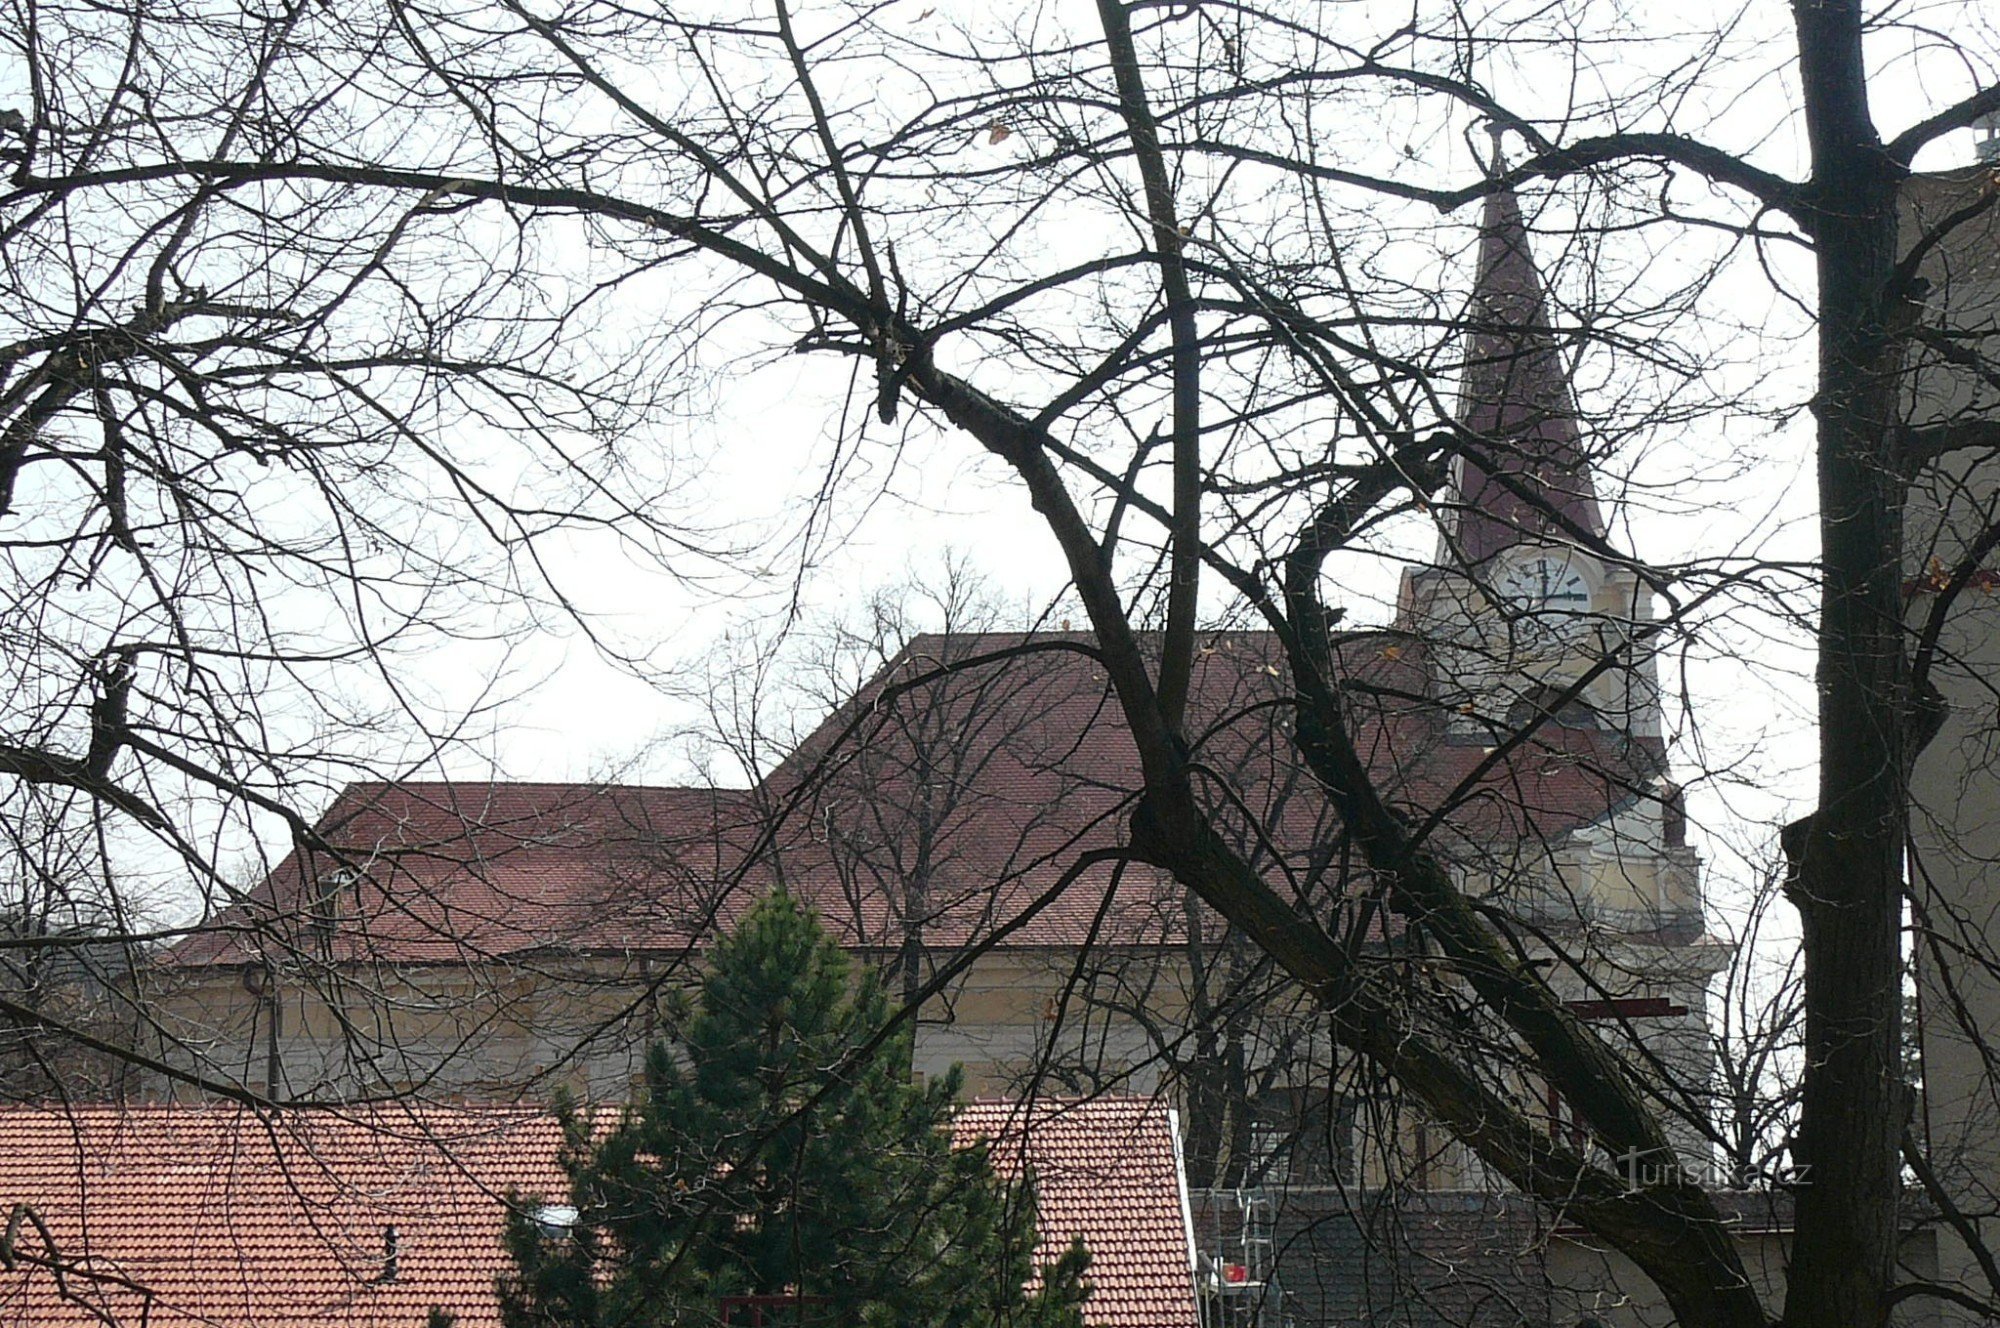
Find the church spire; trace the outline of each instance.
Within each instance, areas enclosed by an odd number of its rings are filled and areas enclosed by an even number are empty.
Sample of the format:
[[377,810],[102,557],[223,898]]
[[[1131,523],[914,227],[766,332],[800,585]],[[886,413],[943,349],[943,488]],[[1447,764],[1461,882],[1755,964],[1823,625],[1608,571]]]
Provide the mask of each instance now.
[[1548,316],[1548,300],[1532,256],[1518,198],[1510,186],[1488,195],[1480,231],[1477,274],[1468,313],[1469,334],[1457,417],[1482,459],[1461,456],[1453,465],[1451,498],[1457,509],[1447,552],[1474,565],[1510,546],[1534,542],[1573,543],[1579,530],[1600,536],[1605,533],[1571,386]]

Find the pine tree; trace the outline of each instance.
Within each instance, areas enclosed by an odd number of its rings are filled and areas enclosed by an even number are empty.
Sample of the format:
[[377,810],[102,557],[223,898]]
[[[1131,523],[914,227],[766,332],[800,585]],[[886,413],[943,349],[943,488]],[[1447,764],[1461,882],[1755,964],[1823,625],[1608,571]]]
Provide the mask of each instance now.
[[1087,1254],[1079,1242],[1049,1267],[1034,1266],[1035,1212],[1031,1180],[1010,1188],[995,1177],[985,1145],[955,1149],[948,1135],[960,1082],[957,1072],[921,1085],[911,1079],[909,1025],[884,1035],[889,1007],[876,974],[859,977],[810,912],[782,891],[758,903],[715,948],[705,980],[673,1043],[650,1048],[643,1092],[608,1132],[563,1104],[573,1222],[565,1232],[525,1215],[514,1220],[507,1237],[518,1268],[500,1286],[508,1328],[593,1328],[749,1324],[754,1312],[740,1297],[790,1297],[755,1306],[767,1328],[829,1325],[1080,1328]]

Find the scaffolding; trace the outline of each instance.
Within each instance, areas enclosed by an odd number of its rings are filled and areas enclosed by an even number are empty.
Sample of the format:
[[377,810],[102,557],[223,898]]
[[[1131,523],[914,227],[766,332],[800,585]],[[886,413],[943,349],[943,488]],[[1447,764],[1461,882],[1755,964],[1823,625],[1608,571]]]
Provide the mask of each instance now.
[[1203,1260],[1203,1309],[1206,1328],[1288,1328],[1283,1293],[1276,1276],[1273,1228],[1275,1205],[1268,1189],[1257,1187],[1213,1192],[1208,1206],[1209,1230]]

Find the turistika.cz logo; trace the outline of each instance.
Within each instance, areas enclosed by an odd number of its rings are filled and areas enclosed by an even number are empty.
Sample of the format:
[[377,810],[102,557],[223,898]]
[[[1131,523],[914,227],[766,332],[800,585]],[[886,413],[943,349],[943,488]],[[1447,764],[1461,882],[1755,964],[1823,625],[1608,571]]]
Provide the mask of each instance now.
[[1626,1184],[1626,1194],[1632,1194],[1647,1189],[1688,1184],[1706,1189],[1743,1191],[1794,1187],[1805,1183],[1810,1169],[1808,1164],[1791,1164],[1759,1167],[1735,1166],[1718,1161],[1692,1162],[1655,1150],[1644,1150],[1633,1148],[1617,1156],[1618,1169]]

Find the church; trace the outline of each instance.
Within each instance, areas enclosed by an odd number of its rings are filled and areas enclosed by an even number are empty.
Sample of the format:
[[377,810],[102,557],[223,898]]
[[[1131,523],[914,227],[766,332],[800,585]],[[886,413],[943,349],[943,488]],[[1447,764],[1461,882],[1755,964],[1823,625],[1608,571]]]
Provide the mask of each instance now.
[[[156,966],[166,1056],[187,1073],[284,1097],[404,1093],[473,1100],[537,1100],[561,1088],[601,1101],[626,1093],[645,1045],[667,1027],[709,940],[756,897],[780,887],[810,901],[843,944],[883,972],[916,1016],[916,1073],[963,1065],[969,1092],[985,1095],[1161,1094],[1179,1106],[1189,1178],[1200,1189],[1397,1185],[1450,1193],[1494,1188],[1476,1165],[1337,1049],[1264,958],[1170,878],[1115,858],[1140,784],[1134,756],[1088,634],[1036,631],[920,636],[752,788],[416,782],[350,785],[317,822],[325,852],[298,851]],[[1705,988],[1730,955],[1704,931],[1700,876],[1662,734],[1653,584],[1616,548],[1517,199],[1504,192],[1490,200],[1481,230],[1459,420],[1492,448],[1456,463],[1431,563],[1407,570],[1392,623],[1335,637],[1364,756],[1384,796],[1451,862],[1465,888],[1531,938],[1570,1005],[1697,1093],[1708,1082]],[[1287,690],[1273,637],[1220,629],[1201,639],[1187,727],[1219,820],[1257,867],[1359,953],[1422,969],[1422,949],[1388,916],[1290,745]],[[1584,1133],[1552,1093],[1542,1105],[1552,1132]]]

